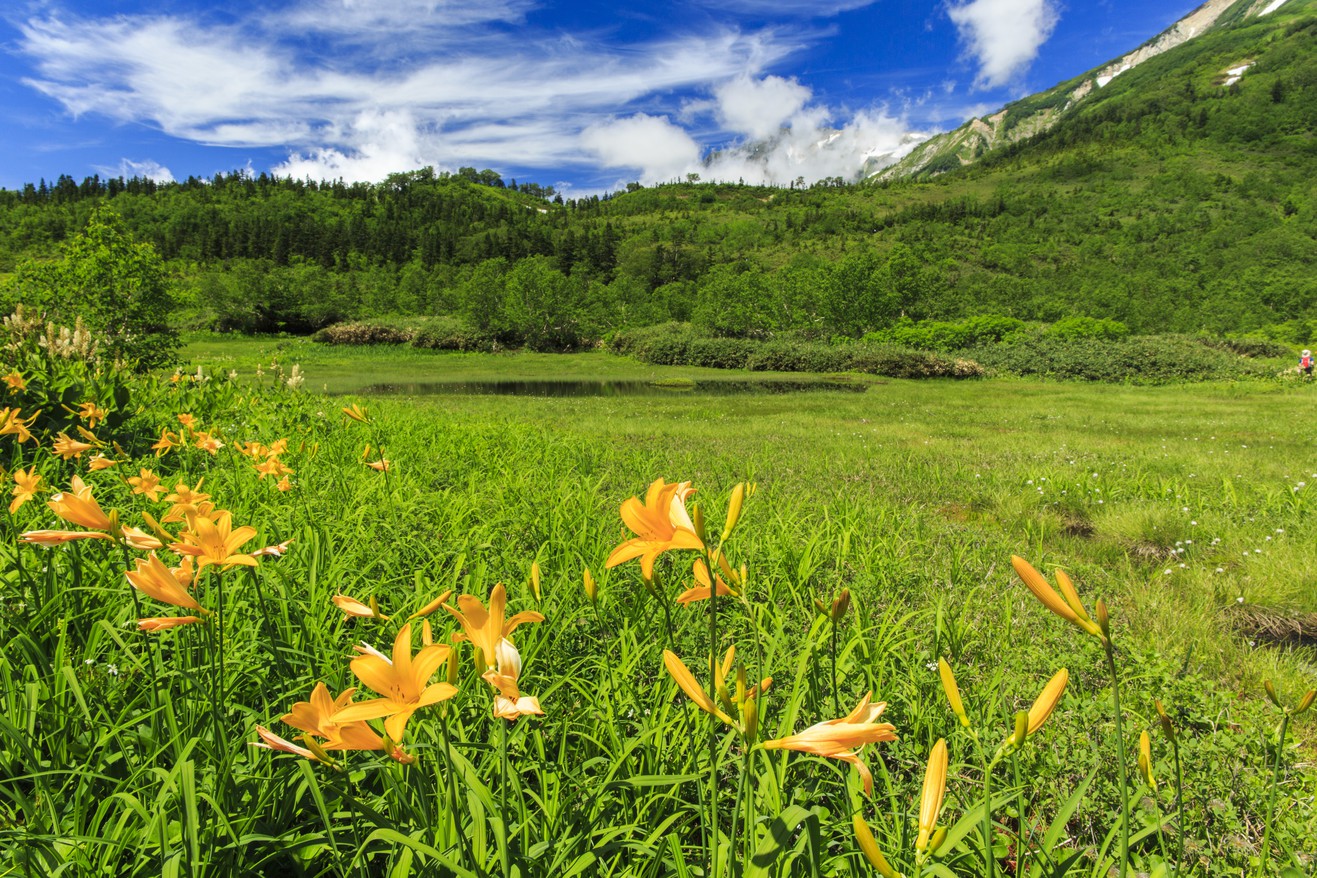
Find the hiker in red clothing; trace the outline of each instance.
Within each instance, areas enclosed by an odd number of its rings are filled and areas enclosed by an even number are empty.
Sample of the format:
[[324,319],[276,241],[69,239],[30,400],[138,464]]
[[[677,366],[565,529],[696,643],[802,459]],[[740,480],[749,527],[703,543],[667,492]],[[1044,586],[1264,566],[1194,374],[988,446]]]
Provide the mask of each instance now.
[[1301,352],[1300,367],[1300,371],[1304,374],[1306,378],[1311,378],[1313,370],[1313,359],[1311,350],[1306,349]]

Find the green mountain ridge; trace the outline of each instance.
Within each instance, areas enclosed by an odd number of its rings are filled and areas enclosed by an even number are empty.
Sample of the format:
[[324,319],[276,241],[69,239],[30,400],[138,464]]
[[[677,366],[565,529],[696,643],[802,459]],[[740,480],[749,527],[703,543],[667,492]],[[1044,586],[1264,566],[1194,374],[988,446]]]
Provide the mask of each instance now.
[[[1019,142],[1050,130],[1067,114],[1098,93],[1120,75],[1165,52],[1178,47],[1202,35],[1268,16],[1263,26],[1289,20],[1292,13],[1311,12],[1311,0],[1282,0],[1278,7],[1273,0],[1210,0],[1130,52],[1044,91],[1016,101],[988,115],[972,118],[954,130],[930,137],[897,162],[867,174],[879,180],[929,176],[971,164],[993,150]],[[1230,84],[1228,72],[1222,71],[1222,84]]]

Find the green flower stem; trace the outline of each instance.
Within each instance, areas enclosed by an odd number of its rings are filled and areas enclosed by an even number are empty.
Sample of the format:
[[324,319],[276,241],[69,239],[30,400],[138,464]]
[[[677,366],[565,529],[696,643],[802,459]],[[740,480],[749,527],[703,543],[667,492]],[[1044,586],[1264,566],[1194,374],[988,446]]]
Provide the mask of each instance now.
[[1269,855],[1270,835],[1275,813],[1275,804],[1278,792],[1285,739],[1290,719],[1290,713],[1288,709],[1284,713],[1280,727],[1276,755],[1268,800],[1263,840],[1260,858],[1261,867],[1265,870]]
[[1123,729],[1123,721],[1119,695],[1118,676],[1114,659],[1114,648],[1108,639],[1104,644],[1108,669],[1111,678],[1118,753],[1118,773],[1121,802],[1120,844],[1121,856],[1118,868],[1119,878],[1126,878],[1129,853],[1129,796],[1127,776],[1126,754]]

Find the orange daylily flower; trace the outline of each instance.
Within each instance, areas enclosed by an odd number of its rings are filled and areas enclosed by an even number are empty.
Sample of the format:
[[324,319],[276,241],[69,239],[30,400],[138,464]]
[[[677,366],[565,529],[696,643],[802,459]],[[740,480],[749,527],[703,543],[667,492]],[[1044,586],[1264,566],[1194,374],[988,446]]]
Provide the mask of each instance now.
[[324,739],[320,746],[326,750],[381,750],[384,745],[383,739],[363,720],[343,723],[332,720],[333,715],[351,704],[351,699],[357,690],[353,688],[346,689],[336,698],[331,697],[329,691],[323,682],[318,682],[313,690],[308,701],[298,702],[293,705],[289,713],[282,717],[283,722],[304,732]]
[[667,484],[661,477],[650,485],[643,505],[637,497],[630,498],[621,505],[620,512],[623,521],[636,536],[615,548],[606,561],[605,568],[611,568],[634,558],[640,557],[642,576],[647,580],[653,579],[653,565],[659,554],[672,549],[704,549],[704,544],[697,535],[685,505],[686,498],[694,491],[690,482]]
[[126,572],[126,577],[134,587],[156,600],[176,606],[199,611],[204,615],[208,613],[187,590],[193,578],[191,559],[185,557],[185,565],[175,569],[170,569],[152,552],[147,558],[138,560],[135,570]]
[[18,391],[25,390],[27,385],[25,379],[18,371],[11,371],[10,373],[0,378],[10,389]]
[[859,757],[859,749],[866,744],[896,740],[895,728],[892,724],[875,722],[887,706],[885,702],[872,703],[870,691],[861,700],[855,709],[844,718],[818,723],[795,735],[763,742],[764,749],[788,749],[841,760],[851,763],[861,775],[866,795],[871,794],[873,781],[870,771]]
[[189,430],[194,429],[195,417],[188,413],[180,413],[177,417],[178,422],[185,428]]
[[132,493],[136,495],[143,495],[153,502],[158,501],[161,489],[159,477],[149,470],[142,468],[139,476],[128,477],[127,482],[133,488]]
[[545,617],[536,611],[522,611],[505,620],[506,590],[503,584],[499,583],[492,589],[488,611],[477,597],[463,594],[458,597],[458,610],[444,603],[444,608],[462,623],[464,634],[455,635],[454,640],[468,639],[482,652],[486,666],[496,667],[498,644],[509,636],[520,624],[544,622]]
[[3,420],[3,424],[0,424],[0,436],[7,435],[16,435],[19,445],[33,439],[33,434],[28,429],[35,420],[39,413],[34,414],[25,420],[21,416],[21,408],[5,408],[0,410],[0,416]]
[[263,480],[268,476],[274,476],[278,477],[286,475],[294,471],[276,457],[271,457],[264,462],[256,464],[254,468],[259,475],[259,479]]
[[53,453],[65,460],[80,458],[83,453],[93,448],[91,444],[72,439],[65,434],[61,433],[55,439],[52,448]]
[[97,471],[111,468],[117,465],[118,461],[107,457],[103,454],[98,454],[89,459],[88,465],[90,470]]
[[391,470],[391,461],[387,459],[382,458],[379,460],[365,463],[365,465],[377,471],[386,472]]
[[80,477],[75,475],[71,480],[72,492],[61,492],[53,495],[48,505],[60,518],[89,529],[108,532],[113,526],[110,518],[101,508],[93,496],[91,487],[87,486]]
[[363,423],[370,423],[369,419],[364,409],[358,404],[354,404],[348,407],[344,407],[342,411],[348,418]]
[[518,681],[522,667],[520,655],[511,641],[504,638],[498,646],[497,667],[486,671],[481,677],[498,691],[494,701],[493,716],[512,722],[522,716],[531,715],[544,715],[537,698],[532,696],[522,696],[519,690]]
[[35,498],[35,494],[39,490],[42,478],[33,465],[26,471],[19,469],[14,471],[13,475],[15,486],[11,491],[14,498],[9,507],[9,514],[12,515],[27,502]]
[[236,565],[247,566],[257,566],[258,562],[251,554],[238,553],[237,549],[257,535],[256,529],[250,526],[232,527],[230,511],[220,511],[215,521],[199,515],[192,518],[189,523],[191,529],[182,535],[182,542],[173,544],[171,548],[178,554],[195,556],[198,571],[208,566],[218,565],[224,570]]
[[[97,539],[113,541],[114,537],[107,533],[91,531],[35,530],[22,533],[18,539],[24,543],[36,545],[47,548],[83,539]],[[150,550],[163,548],[161,541],[134,527],[121,527],[123,542],[131,548],[139,550]]]
[[80,405],[78,409],[75,413],[83,420],[87,421],[89,429],[95,429],[98,423],[104,420],[107,415],[107,411],[99,406],[93,401],[86,401]]
[[279,491],[284,492],[291,490],[294,487],[286,475],[275,485]]
[[377,618],[386,622],[390,617],[381,613],[374,598],[367,604],[343,594],[338,594],[331,597],[331,602],[348,616],[362,618]]
[[177,616],[173,617],[156,617],[139,619],[138,624],[139,630],[150,632],[162,631],[189,624],[200,623],[204,621],[201,617],[193,616]]
[[195,446],[200,449],[214,455],[225,446],[223,442],[209,433],[200,431],[195,434]]
[[[716,581],[717,595],[722,596],[736,596],[737,592],[727,585],[722,575],[716,575],[711,579],[707,566],[703,559],[696,559],[693,564],[693,575],[698,585],[688,589],[676,598],[677,603],[685,605],[693,602],[710,599],[714,587],[712,582]],[[735,580],[735,575],[731,570],[724,556],[720,552],[718,559],[722,572],[727,574],[729,578]]]
[[161,436],[151,447],[158,457],[182,444],[179,435],[166,429],[162,429]]
[[368,647],[350,663],[352,671],[363,683],[382,697],[349,705],[332,715],[333,722],[342,723],[385,717],[385,730],[391,740],[400,741],[409,718],[416,710],[449,699],[458,693],[456,687],[446,682],[429,683],[430,679],[446,661],[451,650],[447,645],[426,645],[413,657],[411,651],[411,627],[405,623],[396,636],[391,659]]

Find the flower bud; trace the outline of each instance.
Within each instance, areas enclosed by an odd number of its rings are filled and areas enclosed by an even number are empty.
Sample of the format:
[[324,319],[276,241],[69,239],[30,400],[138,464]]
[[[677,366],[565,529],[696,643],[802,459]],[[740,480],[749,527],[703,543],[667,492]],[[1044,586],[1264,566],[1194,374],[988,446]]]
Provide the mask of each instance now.
[[593,604],[597,601],[597,585],[589,569],[585,567],[583,575],[583,581],[585,594],[588,600]]
[[819,614],[825,616],[829,615],[829,607],[818,598],[816,596],[813,600],[814,607]]
[[899,873],[886,861],[877,844],[867,824],[858,812],[853,818],[853,828],[861,851],[868,862],[875,869],[885,878],[899,878]]
[[458,653],[456,649],[450,649],[446,666],[446,681],[451,685],[456,686],[459,678],[459,666]]
[[964,708],[955,678],[951,668],[945,659],[940,658],[938,662],[939,673],[944,691],[952,709],[962,725],[967,728],[970,726],[970,721]]
[[1159,700],[1154,700],[1154,706],[1159,718],[1162,729],[1164,733],[1170,740],[1174,741],[1178,738],[1175,729],[1170,719],[1163,706]]
[[1317,700],[1317,690],[1309,690],[1303,697],[1292,714],[1296,716],[1305,712],[1313,706],[1315,700]]
[[532,562],[530,576],[530,581],[532,592],[537,603],[541,601],[541,571],[538,562]]
[[1098,599],[1096,606],[1096,620],[1103,637],[1108,642],[1110,642],[1110,628],[1109,617],[1106,605],[1104,599]]
[[1150,748],[1150,737],[1144,729],[1140,734],[1138,760],[1138,769],[1145,782],[1152,791],[1156,791],[1157,785],[1152,768],[1152,760]]
[[1265,680],[1263,686],[1265,693],[1275,706],[1283,709],[1281,702],[1271,681],[1269,680]]
[[748,742],[753,743],[757,737],[758,711],[757,699],[750,698],[746,700],[742,705],[741,710],[744,733],[744,737]]
[[1027,711],[1018,711],[1015,716],[1015,728],[1010,740],[1013,746],[1017,749],[1023,747],[1027,739],[1029,723],[1029,715]]
[[830,615],[831,619],[834,624],[838,623],[844,616],[850,605],[851,596],[848,588],[843,588],[836,598],[832,603]]
[[721,537],[722,541],[728,539],[733,531],[740,517],[745,494],[745,483],[738,483],[733,489],[729,505],[726,522]]
[[692,521],[695,531],[701,542],[707,546],[708,543],[702,504],[697,503],[693,505],[692,514]]
[[942,826],[937,829],[933,835],[929,847],[929,854],[934,854],[945,840],[948,833],[947,826]]
[[335,761],[313,736],[309,734],[303,734],[301,739],[307,749],[312,753],[316,760],[328,765],[334,765]]

